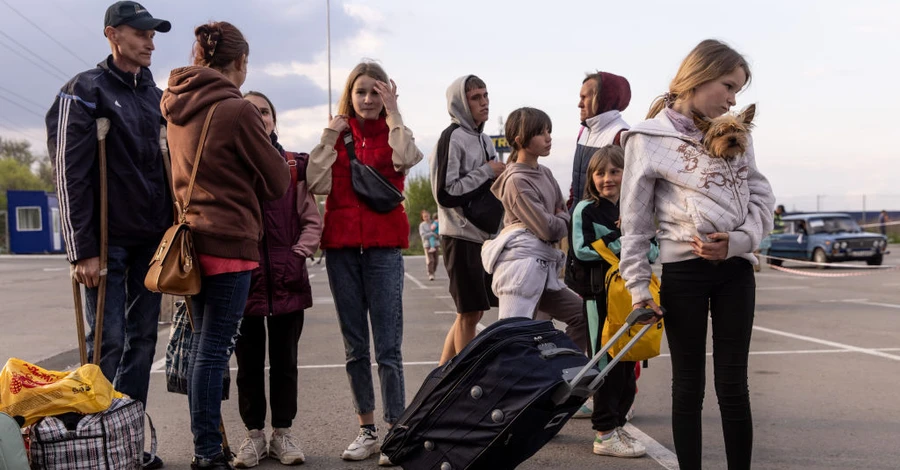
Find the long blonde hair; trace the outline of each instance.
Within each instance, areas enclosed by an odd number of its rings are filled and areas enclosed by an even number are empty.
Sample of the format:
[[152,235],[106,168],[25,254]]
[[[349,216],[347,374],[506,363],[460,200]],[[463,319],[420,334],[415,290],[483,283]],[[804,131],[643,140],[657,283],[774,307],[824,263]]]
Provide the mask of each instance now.
[[615,167],[620,169],[624,169],[624,152],[623,148],[617,145],[607,145],[595,151],[590,160],[587,168],[586,177],[586,181],[582,199],[591,201],[595,203],[599,202],[602,197],[594,184],[593,177],[594,173],[611,164]]
[[751,73],[749,65],[744,57],[726,44],[717,40],[708,39],[699,43],[683,60],[676,75],[671,82],[667,93],[656,98],[652,103],[646,118],[651,119],[674,101],[683,101],[692,97],[696,87],[730,73],[740,66],[747,76],[745,85],[750,83]]
[[[348,77],[338,105],[338,114],[344,115],[350,117],[356,117],[355,111],[352,104],[352,90],[356,80],[363,75],[386,83],[390,82],[388,76],[382,67],[374,62],[367,61],[360,63],[352,69]],[[379,116],[384,116],[387,114],[383,106]]]

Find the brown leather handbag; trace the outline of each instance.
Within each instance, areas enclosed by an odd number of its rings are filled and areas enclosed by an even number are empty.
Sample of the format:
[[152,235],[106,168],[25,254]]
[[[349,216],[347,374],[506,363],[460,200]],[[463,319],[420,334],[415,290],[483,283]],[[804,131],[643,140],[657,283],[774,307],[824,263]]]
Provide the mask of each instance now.
[[168,159],[164,154],[164,160],[173,190],[177,219],[173,226],[166,231],[150,263],[148,272],[144,281],[145,287],[150,291],[176,295],[188,296],[198,294],[201,289],[201,273],[190,227],[186,220],[186,216],[206,139],[210,122],[218,103],[214,103],[210,108],[203,126],[197,149],[192,172],[184,203],[179,202],[175,196],[174,185],[171,174],[171,166]]

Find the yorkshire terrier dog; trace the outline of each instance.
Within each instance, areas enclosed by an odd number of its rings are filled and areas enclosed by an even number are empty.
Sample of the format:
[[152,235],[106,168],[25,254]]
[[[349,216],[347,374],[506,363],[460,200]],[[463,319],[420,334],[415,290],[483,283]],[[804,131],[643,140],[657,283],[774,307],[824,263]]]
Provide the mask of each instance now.
[[727,159],[741,155],[745,152],[749,142],[748,137],[753,126],[752,121],[755,114],[755,104],[751,104],[739,114],[728,113],[713,119],[694,114],[694,122],[698,129],[704,133],[703,142],[710,156]]

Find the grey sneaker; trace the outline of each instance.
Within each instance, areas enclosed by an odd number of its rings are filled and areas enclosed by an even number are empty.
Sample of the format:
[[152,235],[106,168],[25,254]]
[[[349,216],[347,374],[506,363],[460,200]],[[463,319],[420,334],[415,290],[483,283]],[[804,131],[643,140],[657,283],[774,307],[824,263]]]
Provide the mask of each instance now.
[[589,398],[572,416],[573,419],[578,419],[591,418],[593,411],[593,398]]
[[265,435],[262,430],[248,430],[248,437],[244,439],[241,445],[233,463],[236,468],[251,468],[257,466],[264,457],[268,456]]
[[305,456],[300,445],[299,439],[292,435],[290,428],[274,428],[269,444],[269,456],[280,461],[284,465],[293,465],[305,463]]
[[379,459],[378,465],[384,467],[391,467],[395,466],[387,455],[383,453],[381,453]]
[[364,460],[381,450],[375,433],[366,428],[360,428],[359,433],[355,440],[351,442],[347,449],[343,452],[341,458],[344,460],[359,461]]
[[632,420],[634,416],[635,412],[635,405],[633,404],[630,408],[625,417],[626,422],[628,422]]

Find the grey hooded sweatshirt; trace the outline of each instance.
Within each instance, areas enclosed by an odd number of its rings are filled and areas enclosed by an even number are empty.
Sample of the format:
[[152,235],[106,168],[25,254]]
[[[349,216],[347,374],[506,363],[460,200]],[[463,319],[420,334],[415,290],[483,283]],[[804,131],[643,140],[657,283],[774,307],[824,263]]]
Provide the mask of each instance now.
[[471,74],[456,79],[447,90],[448,111],[451,117],[452,124],[444,130],[433,152],[429,157],[430,173],[433,194],[438,205],[441,235],[482,243],[493,235],[483,231],[473,225],[464,217],[462,206],[489,189],[495,174],[487,162],[497,158],[495,150],[489,137],[482,132],[484,125],[476,126],[466,98],[465,83]]

